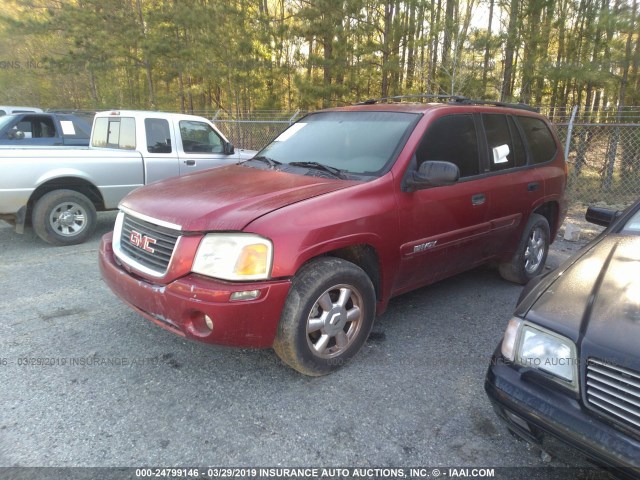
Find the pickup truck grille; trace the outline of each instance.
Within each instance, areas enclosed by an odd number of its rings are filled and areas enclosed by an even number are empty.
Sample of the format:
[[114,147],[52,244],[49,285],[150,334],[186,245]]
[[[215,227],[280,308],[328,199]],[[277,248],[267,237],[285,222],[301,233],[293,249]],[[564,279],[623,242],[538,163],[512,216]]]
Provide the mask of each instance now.
[[586,384],[587,402],[592,408],[613,418],[623,424],[636,430],[640,429],[640,372],[603,362],[599,360],[590,359],[587,368],[587,380]]
[[120,236],[120,251],[129,259],[146,268],[160,275],[166,272],[176,244],[181,232],[145,221],[125,213],[122,225],[122,230]]

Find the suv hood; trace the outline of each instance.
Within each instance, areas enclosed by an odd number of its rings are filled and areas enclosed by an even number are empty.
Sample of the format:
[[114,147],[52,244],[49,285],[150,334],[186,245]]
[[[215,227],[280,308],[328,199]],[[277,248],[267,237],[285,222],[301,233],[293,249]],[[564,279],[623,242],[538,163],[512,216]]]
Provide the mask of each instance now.
[[234,165],[230,165],[154,183],[136,190],[129,194],[120,205],[138,213],[181,226],[183,231],[214,231],[218,230],[233,231],[241,230],[254,220],[270,212],[297,202],[351,186],[358,182],[307,176]]
[[637,352],[640,335],[640,237],[610,234],[597,244],[557,277],[532,306],[525,318],[567,336],[576,342],[580,340],[595,344],[622,352]]

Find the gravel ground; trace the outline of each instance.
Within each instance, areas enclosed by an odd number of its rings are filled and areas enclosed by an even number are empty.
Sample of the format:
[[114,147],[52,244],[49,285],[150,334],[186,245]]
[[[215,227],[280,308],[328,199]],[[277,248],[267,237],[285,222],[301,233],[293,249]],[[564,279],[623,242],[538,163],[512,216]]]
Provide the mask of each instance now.
[[[89,242],[77,247],[50,248],[30,231],[20,237],[7,227],[0,227],[0,363],[0,385],[0,467],[272,466],[433,467],[513,467],[499,478],[605,478],[601,472],[560,469],[587,465],[575,457],[568,463],[555,459],[545,462],[536,450],[514,440],[497,420],[482,388],[490,355],[499,341],[522,287],[503,281],[493,269],[481,268],[393,299],[388,311],[378,319],[366,346],[349,366],[327,377],[307,378],[281,364],[272,351],[221,348],[188,341],[164,331],[132,312],[105,287],[97,269],[97,252],[100,235],[112,229],[114,213],[100,214],[98,231]],[[548,260],[555,266],[597,232],[586,225],[581,242],[557,241]],[[0,478],[26,478],[28,471],[0,470]],[[50,364],[25,366],[23,359],[49,359]],[[53,479],[70,475],[46,470]],[[578,212],[572,212],[569,221],[581,222]]]

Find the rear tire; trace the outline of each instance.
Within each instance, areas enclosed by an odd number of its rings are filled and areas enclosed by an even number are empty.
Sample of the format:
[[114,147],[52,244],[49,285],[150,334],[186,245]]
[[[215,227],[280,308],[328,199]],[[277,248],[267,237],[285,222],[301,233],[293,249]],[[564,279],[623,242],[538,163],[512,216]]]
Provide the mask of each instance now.
[[325,257],[310,262],[301,268],[294,278],[281,317],[273,347],[279,357],[287,364],[304,375],[317,376],[329,374],[349,362],[360,349],[368,337],[374,320],[376,299],[373,284],[365,272],[356,265],[342,259]]
[[63,189],[52,191],[44,195],[36,202],[32,216],[32,225],[37,235],[45,241],[53,245],[60,246],[74,245],[82,243],[95,231],[97,220],[96,209],[92,202],[84,195],[76,191]]
[[524,230],[520,242],[514,255],[509,262],[504,262],[499,265],[499,269],[500,275],[505,279],[520,284],[525,284],[530,280],[541,273],[544,269],[549,247],[550,233],[550,228],[547,220],[543,215],[532,213]]

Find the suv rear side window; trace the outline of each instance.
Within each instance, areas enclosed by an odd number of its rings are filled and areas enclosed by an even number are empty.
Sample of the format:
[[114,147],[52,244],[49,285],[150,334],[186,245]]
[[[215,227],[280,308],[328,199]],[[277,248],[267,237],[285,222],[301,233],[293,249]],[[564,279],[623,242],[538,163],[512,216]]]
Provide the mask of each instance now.
[[479,153],[477,135],[473,116],[466,115],[448,115],[435,120],[424,135],[416,153],[418,165],[426,161],[448,161],[458,166],[461,178],[479,174]]
[[520,116],[518,120],[521,126],[530,149],[532,157],[530,162],[535,164],[544,163],[552,160],[556,153],[557,149],[556,144],[550,131],[545,122],[537,118]]

